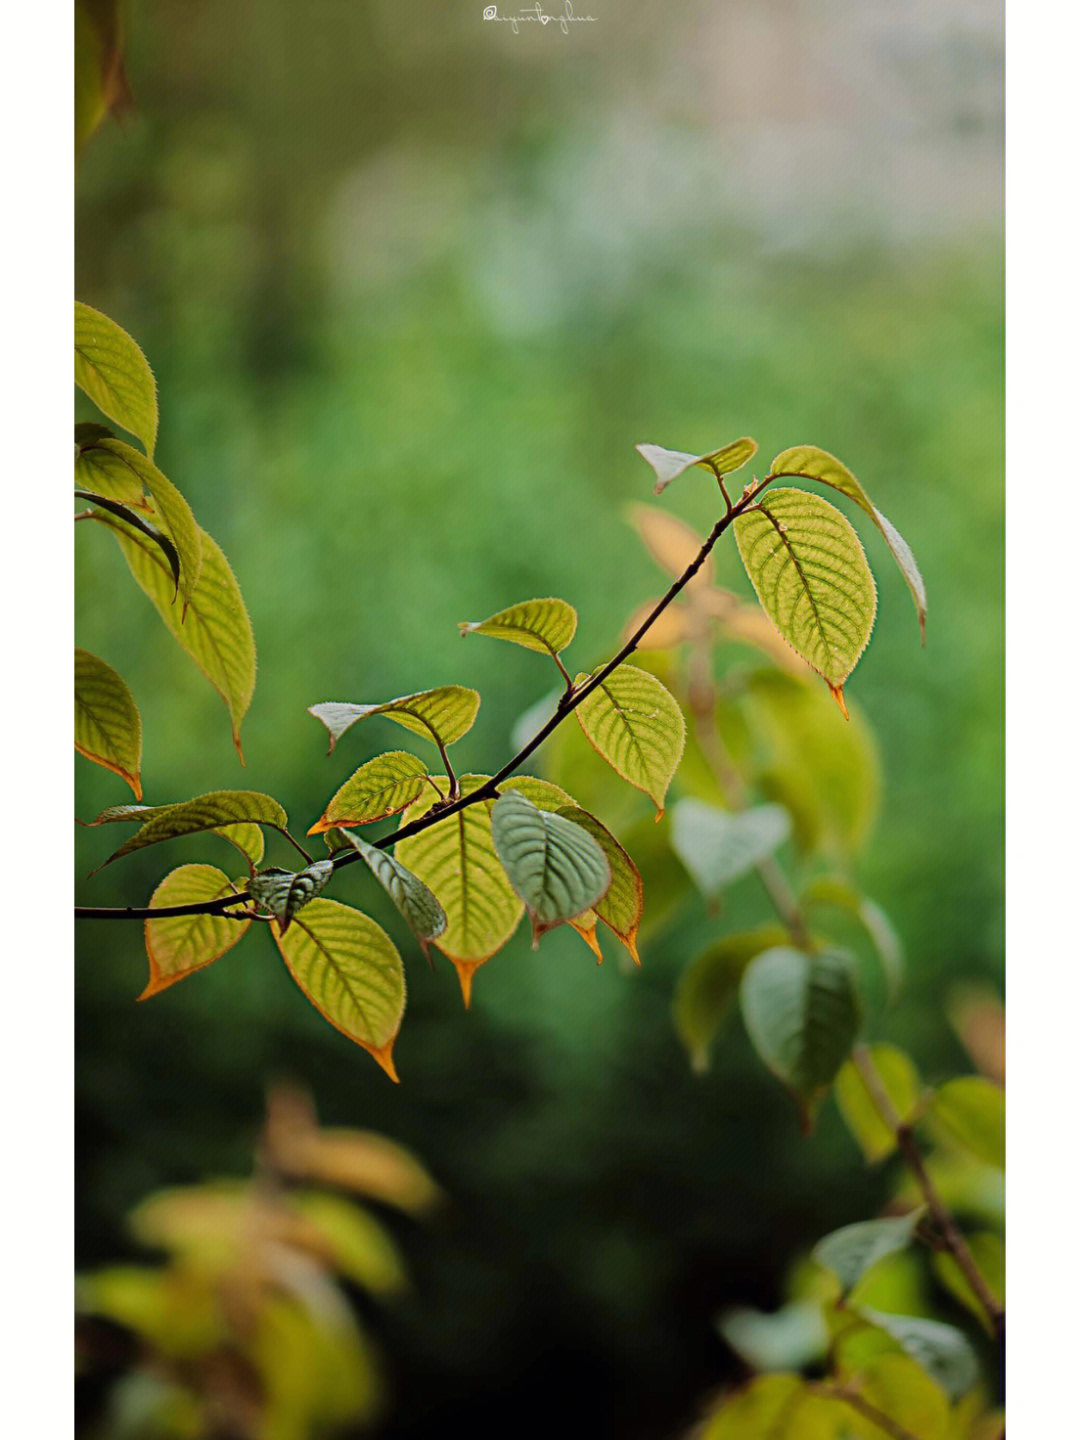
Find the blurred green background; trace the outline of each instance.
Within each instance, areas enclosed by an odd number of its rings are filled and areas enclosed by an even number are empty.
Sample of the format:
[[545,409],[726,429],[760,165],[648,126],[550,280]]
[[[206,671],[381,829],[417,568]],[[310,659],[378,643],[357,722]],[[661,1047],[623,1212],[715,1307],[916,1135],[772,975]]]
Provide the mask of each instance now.
[[[514,720],[551,687],[539,657],[482,640],[461,644],[454,625],[530,595],[560,594],[579,609],[578,668],[609,655],[623,620],[661,581],[621,512],[652,489],[635,441],[703,451],[749,432],[768,457],[791,443],[816,443],[842,456],[913,545],[930,591],[929,646],[921,651],[909,599],[876,534],[865,541],[881,589],[877,632],[848,689],[878,734],[884,777],[881,817],[858,876],[894,919],[909,949],[911,982],[884,1033],[912,1049],[928,1078],[968,1065],[942,1013],[957,980],[1002,978],[1002,296],[1000,16],[996,4],[770,3],[590,5],[597,22],[572,28],[485,24],[480,4],[399,8],[386,3],[136,0],[127,67],[137,108],[93,140],[78,173],[76,295],[124,324],[151,358],[162,398],[158,460],[232,561],[254,624],[260,672],[239,768],[221,701],[170,640],[103,527],[78,526],[76,639],[126,676],[143,714],[145,798],[154,804],[232,785],[271,791],[303,831],[354,766],[400,739],[375,722],[326,759],[324,733],[304,707],[327,698],[372,701],[455,680],[483,693],[479,722],[457,749],[460,770],[490,770],[508,755]],[[325,1122],[377,1128],[416,1149],[455,1200],[440,1223],[401,1231],[416,1283],[411,1298],[374,1318],[395,1378],[391,1437],[459,1423],[540,1434],[564,1427],[570,1384],[580,1433],[670,1435],[733,1366],[712,1319],[728,1303],[774,1303],[786,1266],[817,1235],[869,1212],[885,1190],[827,1107],[814,1140],[798,1140],[794,1112],[733,1024],[710,1075],[694,1078],[669,1023],[674,977],[717,924],[695,908],[649,938],[641,972],[593,964],[577,937],[558,931],[533,955],[523,934],[479,975],[467,1015],[449,963],[428,968],[352,869],[336,893],[372,909],[403,948],[411,986],[395,1086],[302,1000],[265,936],[144,1006],[141,927],[82,925],[77,962],[78,1264],[125,1254],[123,1212],[155,1186],[245,1170],[268,1076],[291,1075],[312,1087]],[[77,894],[82,904],[144,903],[164,869],[151,851],[86,880],[116,832],[79,831]],[[77,759],[79,816],[131,798],[117,778]],[[713,491],[689,477],[663,501],[703,532],[715,519]],[[752,878],[732,898],[732,913],[769,914]],[[731,543],[719,557],[720,582],[749,593]],[[175,845],[172,864],[208,852]]]

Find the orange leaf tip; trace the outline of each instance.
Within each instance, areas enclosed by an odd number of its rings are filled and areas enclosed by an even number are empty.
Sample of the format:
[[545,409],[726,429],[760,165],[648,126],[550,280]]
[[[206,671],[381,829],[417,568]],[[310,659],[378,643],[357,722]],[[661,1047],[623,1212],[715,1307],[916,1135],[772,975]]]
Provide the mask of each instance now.
[[379,1048],[369,1046],[365,1047],[384,1071],[395,1084],[401,1083],[392,1059],[393,1039],[384,1046]]
[[457,972],[462,992],[465,1008],[470,1009],[473,977],[483,961],[474,961],[453,959],[453,963]]
[[849,713],[843,695],[843,685],[835,686],[829,682],[826,682],[830,691],[837,703],[846,721],[850,719]]

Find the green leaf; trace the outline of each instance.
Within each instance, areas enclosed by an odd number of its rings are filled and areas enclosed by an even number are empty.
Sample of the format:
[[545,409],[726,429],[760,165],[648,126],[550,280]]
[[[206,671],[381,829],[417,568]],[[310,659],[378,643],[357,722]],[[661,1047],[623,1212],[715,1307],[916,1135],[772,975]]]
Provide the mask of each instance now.
[[869,640],[876,613],[876,587],[857,534],[843,515],[833,506],[812,493],[791,489],[767,491],[754,506],[737,517],[734,526],[740,555],[761,604],[785,640],[824,678],[843,711],[843,687]]
[[399,1030],[405,1006],[405,977],[400,955],[387,935],[374,921],[352,908],[330,900],[316,899],[296,918],[286,934],[281,934],[277,920],[270,922],[278,947],[296,983],[320,1013],[345,1035],[370,1052],[392,1080],[398,1080],[392,1058],[393,1045]]
[[254,791],[216,791],[161,809],[154,807],[157,813],[105,861],[99,869],[132,852],[150,845],[187,835],[203,832],[239,822],[263,823],[281,831],[287,824],[287,813],[273,797]]
[[419,797],[426,788],[427,764],[409,752],[393,751],[378,756],[360,766],[332,797],[319,821],[309,829],[308,834],[322,833],[331,829],[369,823],[399,813]]
[[603,850],[589,833],[560,814],[539,809],[518,791],[508,790],[495,801],[491,812],[492,834],[496,852],[518,896],[524,901],[533,923],[534,949],[542,934],[590,909],[606,892],[611,882],[611,870]]
[[688,1051],[693,1069],[700,1074],[709,1068],[711,1047],[737,997],[742,976],[749,963],[760,953],[784,944],[788,932],[780,924],[768,924],[751,931],[727,936],[711,945],[684,968],[676,985],[673,1007],[673,1016],[676,1033]]
[[978,1076],[962,1076],[949,1081],[937,1090],[930,1113],[931,1124],[938,1138],[949,1144],[960,1146],[985,1163],[1003,1170],[1005,1165],[1005,1101],[1003,1089],[991,1080]]
[[335,867],[331,859],[314,862],[299,873],[276,867],[271,867],[252,877],[248,885],[249,894],[255,902],[277,918],[281,935],[286,933],[294,916],[321,893],[333,875]]
[[748,965],[740,984],[741,1009],[750,1039],[765,1064],[797,1096],[807,1129],[820,1092],[831,1083],[853,1046],[859,1025],[859,1004],[849,964],[845,958],[832,952],[808,954],[787,946],[778,946],[759,955]]
[[[224,826],[212,832],[218,834],[236,848],[256,867],[261,861],[265,847],[263,834],[256,823],[243,822]],[[136,822],[143,824],[175,808],[175,804],[161,806],[127,805],[108,807],[89,823],[91,827],[109,823]]]
[[977,1382],[979,1371],[976,1356],[963,1333],[951,1325],[921,1317],[896,1315],[863,1307],[857,1311],[859,1316],[885,1333],[938,1384],[953,1401],[957,1400]]
[[362,838],[344,831],[336,831],[345,845],[352,847],[359,853],[372,873],[386,892],[414,934],[425,954],[428,955],[428,943],[444,933],[447,927],[447,917],[437,899],[428,887],[392,855],[371,845]]
[[860,924],[872,943],[877,954],[884,974],[890,999],[895,999],[901,987],[904,975],[904,955],[902,943],[885,912],[848,882],[834,875],[815,879],[803,892],[804,903],[811,906],[820,904],[837,907],[851,914]]
[[[477,803],[396,844],[395,856],[435,894],[447,917],[447,928],[435,943],[440,951],[454,964],[468,1005],[474,972],[510,939],[525,908],[510,884],[496,853],[491,829],[490,804]],[[403,828],[431,808],[425,795],[406,810],[400,820]],[[489,776],[466,775],[458,778],[462,795],[468,795],[488,782]]]
[[480,703],[480,695],[474,690],[455,684],[413,694],[378,704],[355,704],[340,702],[328,702],[308,707],[309,712],[323,723],[329,732],[331,753],[343,733],[357,721],[370,715],[385,715],[410,731],[438,744],[449,745],[462,737],[474,723]]
[[832,1271],[840,1281],[845,1298],[864,1274],[885,1257],[905,1248],[911,1243],[922,1212],[915,1209],[906,1215],[855,1223],[835,1231],[817,1243],[811,1257],[819,1264]]
[[140,715],[129,689],[118,673],[98,657],[82,649],[75,648],[75,710],[74,741],[76,750],[85,757],[121,776],[131,787],[138,800],[142,798],[140,774],[142,737]]
[[149,456],[153,455],[158,423],[156,386],[150,366],[138,345],[119,325],[95,309],[75,301],[75,381],[102,413],[142,441]]
[[840,1423],[851,1413],[837,1401],[816,1393],[801,1375],[777,1373],[757,1376],[745,1387],[726,1399],[695,1434],[702,1440],[840,1440],[844,1433]]
[[144,488],[153,498],[155,512],[176,549],[180,563],[179,588],[188,601],[198,582],[202,564],[202,534],[186,501],[179,491],[149,459],[131,446],[117,439],[102,439],[81,450],[74,466],[78,485],[108,497],[121,498],[115,493],[123,488],[127,476],[138,489],[138,497],[126,503],[144,505]]
[[[686,727],[681,708],[660,681],[646,671],[623,663],[581,701],[574,711],[580,727],[592,745],[619,775],[651,798],[662,816],[666,792],[680,761],[685,743]],[[575,680],[575,687],[581,687],[590,677],[580,673]]]
[[92,490],[77,489],[73,492],[76,498],[85,500],[125,522],[153,542],[162,552],[168,564],[174,587],[173,599],[179,591],[181,576],[181,564],[179,554],[170,538],[133,509]]
[[652,444],[637,444],[635,448],[653,469],[657,477],[653,493],[660,494],[673,481],[694,465],[711,473],[723,475],[739,469],[749,461],[758,450],[757,442],[749,437],[743,437],[720,449],[703,455],[696,455],[668,450]]
[[473,633],[504,639],[541,653],[558,654],[569,645],[575,634],[577,623],[577,612],[567,602],[554,598],[528,600],[504,609],[482,621],[458,623],[461,636]]
[[636,964],[640,965],[636,939],[643,911],[643,888],[641,876],[633,860],[608,830],[591,814],[576,805],[558,807],[558,814],[578,825],[596,840],[608,861],[612,880],[607,891],[593,906],[596,915],[617,937],[628,951]]
[[[965,1238],[976,1266],[999,1304],[1005,1305],[1005,1248],[1002,1236],[990,1231],[980,1231]],[[940,1251],[934,1255],[932,1264],[936,1275],[951,1293],[976,1317],[989,1334],[994,1334],[982,1302],[974,1292],[953,1255],[947,1251]]]
[[[235,945],[250,926],[250,919],[203,914],[145,920],[144,931],[150,974],[149,982],[138,998],[144,1000],[218,959]],[[198,864],[180,866],[164,878],[153,893],[150,904],[160,907],[199,903],[218,899],[237,890],[226,874],[213,866]]]
[[138,584],[153,602],[173,636],[224,699],[231,717],[233,741],[242,761],[239,727],[250,705],[255,683],[256,655],[250,622],[234,574],[217,544],[204,530],[201,534],[202,566],[198,583],[186,607],[173,604],[173,588],[168,566],[152,543],[121,522],[97,511],[94,517],[111,528]]
[[902,574],[914,601],[924,645],[927,601],[925,585],[912,552],[903,538],[891,523],[872,503],[862,486],[847,467],[829,453],[816,447],[798,446],[784,451],[773,460],[770,474],[780,477],[797,477],[813,479],[830,486],[854,501],[869,515],[883,536]]
[[756,806],[744,811],[723,810],[694,798],[682,798],[672,810],[672,847],[705,897],[710,899],[718,897],[727,886],[748,873],[782,844],[791,834],[791,818],[784,806],[773,804]]
[[[840,1113],[867,1160],[873,1164],[891,1154],[896,1148],[896,1137],[881,1117],[869,1093],[859,1070],[851,1061],[843,1066],[836,1079],[835,1094]],[[875,1044],[869,1048],[870,1057],[896,1113],[902,1121],[909,1123],[919,1102],[921,1083],[915,1065],[905,1052],[890,1044]]]
[[145,488],[143,482],[129,467],[117,463],[106,451],[97,449],[100,442],[117,438],[108,427],[91,422],[86,422],[75,425],[75,484],[121,504],[145,507]]
[[346,1198],[320,1190],[289,1192],[287,1199],[288,1208],[299,1213],[318,1230],[328,1243],[330,1262],[337,1273],[379,1298],[401,1293],[407,1287],[407,1275],[397,1247],[389,1231],[367,1211]]
[[[859,1367],[853,1386],[863,1398],[905,1432],[922,1440],[959,1440],[959,1432],[954,1431],[948,1399],[943,1389],[908,1355],[893,1352],[880,1354]],[[848,1423],[854,1440],[895,1440],[895,1430],[881,1427],[852,1408],[848,1413]]]

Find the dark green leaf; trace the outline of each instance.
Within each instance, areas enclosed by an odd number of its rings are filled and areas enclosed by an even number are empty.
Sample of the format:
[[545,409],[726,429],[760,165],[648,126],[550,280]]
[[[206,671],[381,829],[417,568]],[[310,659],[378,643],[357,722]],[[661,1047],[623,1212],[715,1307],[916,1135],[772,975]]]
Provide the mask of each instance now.
[[709,1050],[738,995],[741,978],[750,961],[766,950],[782,945],[787,937],[785,928],[778,924],[768,924],[751,931],[727,936],[711,945],[684,968],[676,985],[673,1013],[676,1032],[688,1051],[693,1069],[701,1074],[709,1068]]
[[534,944],[549,929],[580,915],[604,895],[611,884],[611,869],[602,848],[589,833],[560,814],[539,809],[519,791],[508,790],[493,804],[491,817],[494,847],[515,891],[527,907],[533,922]]

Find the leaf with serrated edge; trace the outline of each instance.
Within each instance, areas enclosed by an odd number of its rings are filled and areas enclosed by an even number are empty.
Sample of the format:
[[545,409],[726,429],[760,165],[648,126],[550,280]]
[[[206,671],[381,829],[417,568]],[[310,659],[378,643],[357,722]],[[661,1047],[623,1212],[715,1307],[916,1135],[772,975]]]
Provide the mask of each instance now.
[[[235,945],[249,927],[251,920],[215,915],[200,914],[145,920],[144,933],[151,977],[139,999],[144,1000],[218,959]],[[153,893],[150,906],[160,907],[199,903],[218,899],[236,890],[228,876],[214,866],[191,864],[179,867],[164,878]]]
[[239,727],[250,705],[255,684],[256,658],[251,625],[234,574],[216,542],[204,531],[201,535],[202,565],[199,581],[184,612],[174,603],[172,578],[162,555],[150,541],[114,518],[95,511],[94,518],[111,527],[137,582],[155,605],[170,632],[226,702],[231,717],[233,741],[242,762]]
[[900,570],[915,603],[922,639],[925,645],[927,598],[925,585],[910,547],[889,520],[873,505],[861,484],[847,467],[835,457],[818,447],[799,446],[786,449],[772,461],[771,474],[780,477],[796,477],[813,479],[830,486],[854,501],[869,515],[883,536]]
[[311,835],[326,832],[333,828],[342,828],[369,823],[398,813],[416,800],[426,788],[427,764],[409,752],[393,751],[375,757],[359,767],[331,798],[321,818],[306,832]]
[[346,1036],[369,1051],[394,1082],[398,1079],[391,1054],[405,1008],[405,977],[400,955],[386,933],[372,920],[355,909],[327,899],[315,899],[298,915],[284,936],[276,919],[270,924],[285,963],[297,984],[318,1011]]
[[752,1043],[767,1067],[791,1090],[799,1102],[805,1128],[809,1128],[816,1098],[831,1082],[853,1046],[859,1025],[859,1007],[851,969],[845,958],[835,953],[805,953],[788,946],[778,946],[757,956],[745,970],[740,985],[740,1000],[744,1021]]
[[854,1313],[889,1336],[955,1401],[977,1382],[979,1370],[975,1354],[963,1333],[951,1325],[925,1318],[888,1313],[860,1306]]
[[[858,1068],[849,1060],[838,1073],[834,1087],[837,1107],[849,1130],[871,1164],[878,1162],[896,1150],[896,1135],[881,1117]],[[914,1063],[905,1052],[890,1044],[878,1043],[869,1047],[870,1056],[880,1081],[901,1121],[910,1122],[920,1098],[921,1083]]]
[[491,809],[492,832],[495,849],[515,891],[524,902],[532,920],[534,949],[543,933],[591,909],[611,885],[611,871],[604,852],[592,836],[560,814],[539,809],[521,793],[510,790],[502,794]]
[[75,488],[90,491],[118,503],[139,508],[145,508],[145,488],[142,482],[130,468],[120,463],[98,444],[101,440],[117,438],[104,427],[92,427],[93,433],[88,433],[81,442],[77,433],[81,429],[89,431],[90,427],[76,427],[76,449],[74,478]]
[[744,811],[726,811],[689,796],[678,801],[672,811],[672,848],[706,898],[715,898],[727,886],[748,873],[786,841],[791,832],[791,817],[783,806],[775,804],[758,805]]
[[146,823],[102,864],[102,868],[119,858],[147,846],[183,836],[216,829],[239,821],[266,824],[280,830],[287,826],[287,814],[278,802],[268,795],[251,791],[216,791],[164,808]]
[[[640,668],[622,664],[583,700],[573,711],[583,732],[600,755],[629,783],[650,796],[662,816],[666,792],[683,754],[686,730],[682,709],[658,679]],[[579,673],[574,687],[582,686],[590,677]]]
[[410,731],[435,743],[450,744],[461,738],[474,724],[481,698],[476,691],[463,686],[449,685],[375,704],[355,704],[344,702],[326,702],[308,707],[308,711],[328,729],[331,753],[341,736],[357,721],[370,715],[384,715]]
[[[643,910],[643,887],[640,873],[628,853],[594,815],[576,806],[559,807],[558,813],[581,827],[595,839],[606,856],[611,872],[611,882],[607,891],[592,907],[595,913],[590,933],[595,937],[595,918],[601,920],[623,944],[637,965],[641,963],[635,942]],[[571,921],[599,956],[599,947],[591,943],[587,932]]]
[[784,638],[825,680],[844,713],[843,686],[869,641],[876,613],[876,586],[860,542],[852,526],[835,507],[810,492],[782,488],[765,493],[754,506],[737,517],[734,525],[739,553],[763,608]]
[[[128,474],[139,488],[139,504],[145,508],[143,488],[153,497],[153,510],[176,549],[180,563],[180,591],[189,601],[198,581],[202,564],[202,534],[187,502],[179,491],[149,459],[133,447],[117,439],[103,439],[82,450],[76,464],[76,476],[82,471],[89,473],[85,488],[98,489],[97,485],[88,482],[104,480],[115,489],[120,482],[119,477]],[[108,496],[110,490],[97,491]]]
[[651,444],[637,444],[635,448],[653,469],[657,477],[654,493],[659,495],[673,481],[694,465],[711,473],[725,475],[739,469],[751,459],[758,449],[756,441],[749,437],[743,437],[721,449],[701,455],[676,452]]
[[142,737],[139,711],[125,682],[115,670],[90,652],[75,648],[75,714],[74,741],[76,750],[85,757],[121,776],[130,786],[139,801],[142,797],[140,774]]
[[331,860],[315,861],[301,872],[294,872],[273,866],[252,877],[247,888],[252,899],[275,917],[280,923],[280,933],[284,935],[295,915],[321,893],[334,874],[334,866]]
[[673,1019],[676,1032],[689,1053],[691,1065],[695,1072],[704,1073],[709,1067],[711,1047],[737,997],[742,974],[755,956],[784,943],[788,933],[781,924],[767,924],[750,931],[726,936],[711,945],[684,968],[676,985],[673,1007]]
[[429,888],[394,856],[369,844],[362,837],[338,830],[343,842],[358,852],[406,922],[427,956],[428,943],[444,933],[447,926],[447,917],[439,902]]
[[881,1259],[907,1247],[911,1243],[922,1211],[914,1210],[903,1216],[854,1223],[841,1228],[824,1237],[813,1249],[812,1258],[819,1264],[833,1272],[841,1282],[842,1294],[846,1297],[865,1273]]
[[131,336],[107,316],[87,305],[75,301],[75,381],[102,413],[144,442],[148,456],[153,456],[158,424],[158,411],[155,379],[145,356]]
[[577,615],[573,607],[556,597],[525,601],[506,608],[481,621],[459,623],[459,631],[463,637],[471,633],[507,640],[537,652],[557,655],[570,644],[576,631]]
[[[223,826],[211,832],[219,835],[237,849],[256,867],[261,861],[265,849],[264,836],[256,823],[241,822]],[[77,822],[94,827],[104,824],[125,822],[142,824],[176,807],[172,804],[160,806],[126,805],[107,807],[91,822]]]

